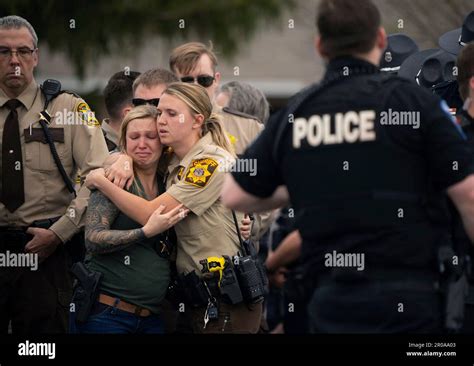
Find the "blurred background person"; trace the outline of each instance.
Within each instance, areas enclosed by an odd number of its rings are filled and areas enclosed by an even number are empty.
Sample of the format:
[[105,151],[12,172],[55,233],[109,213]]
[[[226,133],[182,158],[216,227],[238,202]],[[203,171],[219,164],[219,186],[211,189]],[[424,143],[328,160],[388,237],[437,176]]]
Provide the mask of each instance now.
[[263,92],[250,84],[237,81],[231,81],[221,86],[217,92],[215,102],[224,109],[226,108],[244,113],[256,117],[261,123],[265,124],[269,118],[270,110],[270,106]]
[[120,129],[121,123],[124,117],[133,107],[132,103],[133,91],[132,87],[135,80],[141,73],[134,71],[121,71],[114,74],[109,80],[103,92],[104,101],[109,118],[105,118],[102,123],[102,129],[109,151],[115,150],[118,146],[119,142]]
[[[474,42],[465,46],[460,53],[457,60],[458,73],[457,80],[459,87],[459,93],[464,104],[460,114],[460,123],[465,133],[472,148],[474,157]],[[453,235],[458,246],[458,251],[460,258],[466,259],[461,263],[465,266],[464,270],[468,277],[469,286],[468,295],[466,302],[464,325],[461,332],[470,334],[474,333],[474,275],[472,263],[474,256],[474,251],[471,244],[471,240],[468,237],[462,225],[462,222],[459,218]]]

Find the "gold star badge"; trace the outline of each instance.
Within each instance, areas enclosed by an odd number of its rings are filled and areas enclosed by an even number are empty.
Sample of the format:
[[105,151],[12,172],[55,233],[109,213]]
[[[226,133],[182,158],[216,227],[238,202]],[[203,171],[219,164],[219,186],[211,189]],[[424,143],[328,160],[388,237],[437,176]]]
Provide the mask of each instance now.
[[188,170],[188,172],[185,178],[185,182],[196,186],[201,188],[205,187],[211,177],[219,164],[215,160],[208,158],[203,159],[193,160]]

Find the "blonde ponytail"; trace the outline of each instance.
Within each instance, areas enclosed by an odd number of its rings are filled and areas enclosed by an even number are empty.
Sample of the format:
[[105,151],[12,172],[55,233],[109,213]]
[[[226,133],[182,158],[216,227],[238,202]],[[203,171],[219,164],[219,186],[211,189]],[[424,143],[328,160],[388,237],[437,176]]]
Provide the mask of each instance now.
[[224,149],[230,153],[235,157],[235,151],[221,124],[221,120],[219,115],[215,113],[211,113],[210,118],[206,119],[202,126],[202,132],[204,136],[207,133],[211,133],[212,139],[215,144]]

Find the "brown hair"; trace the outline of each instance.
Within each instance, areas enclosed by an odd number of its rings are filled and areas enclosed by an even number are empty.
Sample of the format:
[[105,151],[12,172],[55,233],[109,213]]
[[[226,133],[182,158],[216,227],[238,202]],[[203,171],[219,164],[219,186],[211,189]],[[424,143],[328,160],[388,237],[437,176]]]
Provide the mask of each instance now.
[[178,71],[182,74],[187,74],[191,72],[195,67],[200,57],[204,54],[208,55],[212,63],[214,73],[218,63],[217,58],[213,51],[213,46],[211,41],[208,47],[202,43],[196,42],[190,42],[175,48],[172,52],[170,56],[169,62],[170,70],[176,73]]
[[200,114],[204,116],[204,122],[202,126],[202,135],[209,133],[211,133],[213,142],[217,145],[234,155],[234,151],[230,142],[221,125],[220,118],[218,115],[212,112],[213,107],[209,97],[206,91],[202,86],[195,84],[178,82],[169,85],[167,89],[163,93],[177,97],[187,105],[193,114]]
[[169,84],[178,81],[178,78],[174,74],[167,70],[158,68],[156,68],[147,71],[138,76],[133,83],[133,94],[139,85],[143,85],[148,88],[153,87],[157,85],[164,84],[168,85]]
[[322,0],[318,8],[316,20],[316,24],[320,34],[322,50],[329,59],[337,57],[369,52],[374,47],[377,36],[377,31],[381,24],[381,18],[380,13],[376,6],[369,0]]
[[470,79],[474,76],[474,43],[470,43],[465,46],[462,50],[458,57],[457,61],[457,65],[458,71],[457,79],[459,86],[459,91],[462,99],[464,100],[469,97],[469,83]]

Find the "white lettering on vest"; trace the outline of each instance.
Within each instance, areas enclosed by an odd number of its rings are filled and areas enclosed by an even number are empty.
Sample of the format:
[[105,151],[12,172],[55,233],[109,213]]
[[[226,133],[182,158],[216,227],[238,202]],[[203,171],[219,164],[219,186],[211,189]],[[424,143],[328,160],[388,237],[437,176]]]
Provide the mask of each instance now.
[[303,140],[305,140],[309,146],[315,147],[321,144],[325,145],[345,143],[350,143],[372,141],[376,138],[374,129],[375,111],[371,110],[357,112],[351,111],[344,113],[337,113],[334,117],[334,130],[331,130],[331,114],[325,114],[321,116],[315,115],[308,118],[295,118],[293,125],[293,148],[300,148]]

